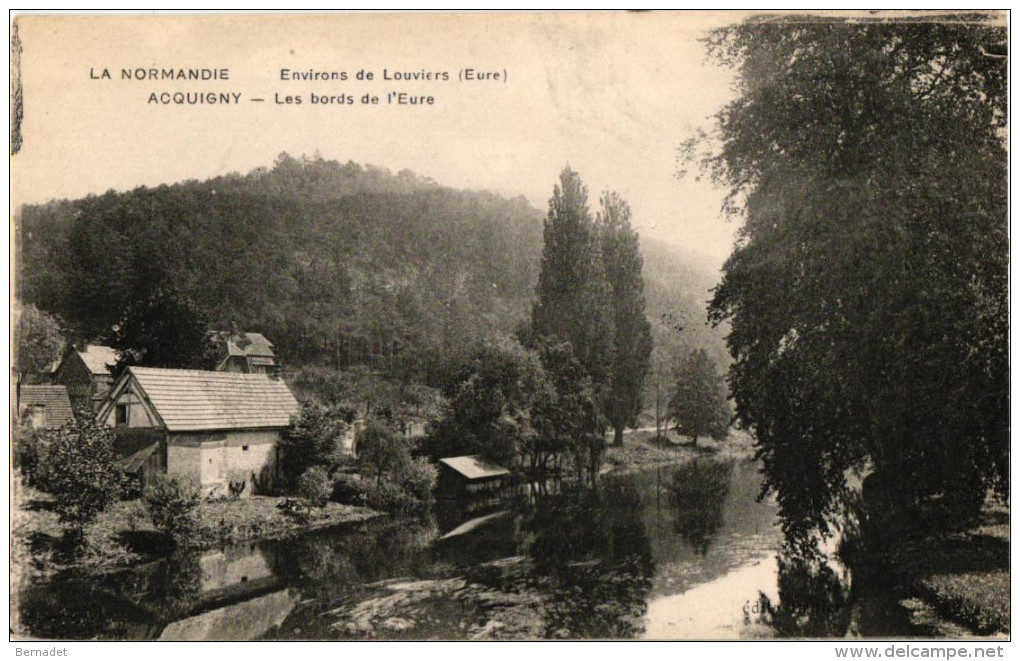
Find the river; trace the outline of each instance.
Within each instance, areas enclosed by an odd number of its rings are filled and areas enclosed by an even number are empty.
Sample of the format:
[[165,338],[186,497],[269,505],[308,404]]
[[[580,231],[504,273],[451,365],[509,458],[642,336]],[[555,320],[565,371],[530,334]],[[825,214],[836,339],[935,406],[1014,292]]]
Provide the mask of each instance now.
[[775,504],[757,501],[761,477],[754,462],[702,459],[687,465],[605,477],[597,492],[565,488],[520,500],[511,506],[465,520],[441,502],[439,521],[381,519],[290,538],[179,554],[101,578],[69,572],[23,590],[19,621],[28,634],[41,638],[201,640],[291,639],[533,639],[537,638],[712,639],[858,635],[869,636],[931,635],[911,622],[893,595],[849,589],[849,573],[835,565],[807,566],[776,556],[781,544]]

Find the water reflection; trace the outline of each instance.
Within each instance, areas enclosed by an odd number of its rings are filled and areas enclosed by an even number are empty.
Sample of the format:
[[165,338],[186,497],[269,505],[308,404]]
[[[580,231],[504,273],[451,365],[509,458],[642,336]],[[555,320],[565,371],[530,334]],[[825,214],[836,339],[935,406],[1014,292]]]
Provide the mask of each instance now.
[[702,460],[683,467],[606,477],[598,491],[564,484],[504,502],[502,508],[455,517],[445,510],[440,524],[431,519],[379,519],[340,529],[313,532],[278,541],[239,545],[198,553],[182,553],[102,578],[70,572],[21,592],[20,623],[34,636],[47,638],[156,639],[378,639],[717,638],[759,636],[911,635],[918,632],[903,621],[894,598],[876,587],[881,581],[850,580],[850,573],[833,564],[818,564],[780,554],[775,505],[756,501],[761,478],[754,463]]
[[782,553],[777,557],[778,573],[778,603],[773,603],[769,596],[762,592],[759,604],[762,621],[772,627],[778,636],[787,638],[802,637],[843,637],[849,629],[851,618],[851,606],[849,576],[845,569],[837,574],[837,569],[822,559],[807,559]]
[[523,528],[532,534],[526,551],[538,570],[534,577],[535,587],[547,594],[545,613],[545,638],[631,638],[640,635],[654,568],[650,544],[641,515],[644,505],[640,491],[631,481],[609,481],[599,490],[574,487],[537,501],[524,516]]
[[691,547],[696,553],[705,556],[714,537],[723,523],[723,514],[732,475],[733,462],[728,462],[700,459],[673,470],[669,487],[669,500],[673,508],[673,525],[675,530]]

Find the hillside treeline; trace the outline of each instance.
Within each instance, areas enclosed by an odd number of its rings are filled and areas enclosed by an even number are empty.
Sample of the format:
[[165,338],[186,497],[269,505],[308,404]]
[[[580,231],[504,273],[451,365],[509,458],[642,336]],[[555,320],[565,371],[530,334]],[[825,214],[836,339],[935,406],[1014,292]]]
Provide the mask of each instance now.
[[400,370],[419,381],[436,381],[443,366],[456,361],[457,352],[479,338],[510,331],[526,316],[536,280],[541,243],[541,215],[522,198],[509,200],[484,192],[455,191],[404,171],[394,175],[382,169],[315,159],[295,159],[283,154],[271,170],[161,186],[22,208],[20,217],[18,298],[59,316],[73,335],[93,341],[107,337],[127,306],[169,285],[197,302],[215,326],[261,331],[275,342],[285,361],[297,363],[320,362],[342,368],[356,364],[389,371]]
[[[18,300],[58,316],[69,340],[108,341],[130,306],[170,287],[199,304],[213,328],[260,331],[273,341],[285,365],[293,367],[316,365],[346,371],[355,365],[381,371],[400,381],[441,386],[483,340],[514,334],[527,320],[535,294],[542,249],[542,214],[522,197],[508,199],[486,192],[453,190],[404,170],[396,174],[382,168],[281,154],[272,168],[214,178],[22,207],[18,215]],[[726,356],[720,334],[706,326],[704,307],[715,277],[674,246],[642,238],[646,293],[655,346],[654,373],[669,382],[674,360],[685,347],[704,347],[720,362]],[[649,381],[644,400],[650,409],[654,404],[654,384]]]

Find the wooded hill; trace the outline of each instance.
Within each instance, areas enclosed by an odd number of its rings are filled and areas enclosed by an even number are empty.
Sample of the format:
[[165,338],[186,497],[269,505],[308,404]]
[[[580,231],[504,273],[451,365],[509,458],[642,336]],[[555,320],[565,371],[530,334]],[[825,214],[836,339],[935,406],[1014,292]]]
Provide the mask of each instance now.
[[[404,380],[436,385],[481,338],[512,333],[530,314],[542,248],[542,213],[521,197],[509,200],[491,193],[453,190],[404,170],[394,175],[378,167],[280,155],[273,168],[215,178],[23,207],[18,212],[18,299],[60,316],[71,337],[102,341],[129,305],[168,285],[192,298],[218,327],[262,332],[272,340],[286,365],[321,364],[341,369],[363,364]],[[670,313],[685,325],[682,342],[708,347],[712,356],[722,356],[719,333],[704,328],[704,304],[715,276],[686,263],[684,254],[665,243],[643,241],[648,314],[658,345],[670,341],[662,315]]]

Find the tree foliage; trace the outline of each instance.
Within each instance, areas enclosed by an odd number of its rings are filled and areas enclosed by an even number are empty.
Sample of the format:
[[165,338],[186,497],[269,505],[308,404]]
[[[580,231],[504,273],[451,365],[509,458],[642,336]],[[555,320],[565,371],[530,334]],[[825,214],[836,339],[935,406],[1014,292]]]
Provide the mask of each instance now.
[[605,453],[605,441],[598,393],[590,376],[573,353],[572,346],[566,342],[556,342],[554,338],[539,344],[539,355],[551,388],[551,395],[538,402],[535,414],[540,439],[560,451],[568,451],[578,479],[592,486],[596,485]]
[[113,436],[110,429],[96,422],[94,418],[83,410],[71,421],[50,433],[44,455],[38,459],[47,466],[37,477],[38,487],[54,496],[56,513],[62,522],[69,524],[73,535],[80,535],[84,527],[115,501],[119,493],[119,481],[114,466]]
[[321,507],[325,506],[333,492],[333,486],[328,474],[323,467],[315,465],[304,471],[297,479],[297,492],[305,501],[309,507]]
[[723,379],[716,371],[715,367],[703,349],[697,349],[689,352],[681,361],[676,371],[674,392],[669,404],[669,415],[678,434],[691,437],[695,445],[699,436],[708,436],[716,440],[722,440],[728,433],[732,412],[727,398],[726,387]]
[[517,465],[524,455],[533,454],[532,466],[545,465],[551,455],[561,449],[557,439],[538,430],[533,415],[537,402],[552,396],[542,365],[537,355],[510,338],[481,344],[470,359],[456,373],[444,393],[449,403],[447,415],[432,428],[422,448],[423,452],[437,459],[441,457],[480,454],[497,463],[509,467]]
[[395,174],[377,167],[282,154],[272,168],[214,178],[26,207],[19,211],[22,266],[18,292],[21,299],[61,316],[79,335],[91,339],[105,335],[121,318],[125,304],[145,300],[160,288],[173,286],[210,314],[212,327],[257,330],[272,339],[286,363],[322,362],[340,370],[361,364],[396,375],[399,380],[439,384],[449,375],[446,369],[464,359],[478,337],[509,332],[527,312],[534,289],[541,238],[538,212],[522,198],[507,199],[485,192],[455,191],[405,171]]
[[208,317],[189,297],[172,288],[161,288],[145,299],[128,305],[113,332],[108,344],[118,352],[118,370],[131,365],[150,367],[199,369],[213,369],[218,358],[217,345],[209,333]]
[[1005,29],[969,15],[935,22],[751,22],[713,32],[707,46],[722,63],[738,69],[739,96],[718,114],[713,141],[720,148],[702,163],[729,192],[728,210],[743,213],[746,221],[712,304],[712,319],[733,323],[728,345],[735,361],[730,376],[739,419],[755,431],[768,489],[777,493],[786,535],[795,543],[807,542],[814,531],[826,531],[839,512],[847,471],[871,465],[897,482],[896,506],[910,509],[933,499],[969,501],[974,512],[987,485],[1004,489],[1008,468],[1008,246],[1005,130],[1006,120]]
[[186,476],[168,475],[157,473],[143,492],[143,503],[156,529],[170,537],[177,545],[185,545],[194,538],[197,530],[196,512],[201,500],[201,492],[198,486]]
[[614,445],[622,445],[623,431],[626,426],[635,424],[637,415],[641,412],[644,380],[649,369],[652,350],[651,326],[645,314],[644,282],[642,272],[643,260],[638,243],[638,236],[631,226],[629,205],[616,193],[607,192],[602,196],[597,221],[601,242],[601,254],[612,305],[614,340],[609,390],[606,397],[605,414],[614,430]]
[[574,355],[581,363],[597,388],[601,389],[609,384],[612,368],[614,342],[613,313],[597,229],[588,207],[588,190],[577,173],[567,167],[561,172],[559,184],[555,186],[544,225],[544,246],[536,293],[537,298],[532,311],[532,338],[554,338],[571,344]]
[[363,428],[359,430],[355,439],[358,462],[364,472],[374,474],[378,485],[385,476],[390,483],[398,484],[412,463],[410,449],[407,442],[388,425],[376,418],[369,418]]
[[59,359],[65,343],[61,333],[60,323],[54,316],[38,309],[33,305],[19,306],[15,336],[15,348],[14,361],[16,370],[23,377],[28,374],[44,372],[50,364]]
[[315,404],[306,404],[301,412],[283,432],[279,445],[282,455],[282,465],[281,470],[287,483],[295,486],[299,477],[309,469],[317,466],[322,468],[331,475],[348,457],[349,453],[344,447],[343,440],[349,429],[353,420],[353,411],[341,406],[327,406]]

